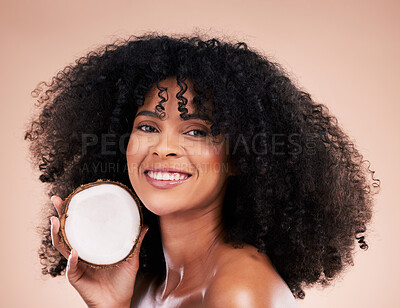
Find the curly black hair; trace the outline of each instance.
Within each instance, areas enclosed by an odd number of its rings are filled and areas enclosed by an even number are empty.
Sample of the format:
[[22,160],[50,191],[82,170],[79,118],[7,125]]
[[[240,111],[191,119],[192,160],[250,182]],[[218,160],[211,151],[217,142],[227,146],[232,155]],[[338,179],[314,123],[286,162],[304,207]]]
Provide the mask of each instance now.
[[[356,241],[361,249],[368,249],[364,236],[372,215],[373,195],[379,192],[380,180],[374,178],[374,172],[325,105],[314,102],[309,94],[296,86],[281,66],[252,50],[243,42],[232,42],[196,37],[167,36],[153,33],[122,40],[101,47],[63,69],[49,82],[41,82],[31,94],[37,99],[37,113],[30,122],[24,137],[30,141],[32,163],[40,168],[40,180],[48,185],[48,194],[65,198],[78,186],[101,178],[119,181],[132,189],[127,170],[125,152],[137,108],[143,105],[145,95],[154,84],[158,86],[160,102],[156,109],[163,114],[166,91],[158,83],[168,77],[175,77],[181,89],[177,96],[182,118],[187,113],[185,93],[187,86],[185,80],[192,81],[196,95],[193,102],[201,111],[206,101],[213,101],[212,122],[212,134],[229,136],[229,151],[231,159],[240,172],[229,179],[223,206],[223,223],[226,241],[238,246],[249,244],[268,255],[277,271],[285,281],[296,298],[305,298],[304,287],[316,284],[328,285],[347,265],[353,265],[353,254]],[[139,273],[165,275],[165,265],[157,216],[144,208],[144,221],[150,228],[142,247]],[[57,214],[50,202],[46,205],[45,219],[39,227],[43,239],[39,252],[43,275],[57,276],[64,273],[67,261],[51,244],[49,217]],[[101,142],[110,137],[113,141]]]

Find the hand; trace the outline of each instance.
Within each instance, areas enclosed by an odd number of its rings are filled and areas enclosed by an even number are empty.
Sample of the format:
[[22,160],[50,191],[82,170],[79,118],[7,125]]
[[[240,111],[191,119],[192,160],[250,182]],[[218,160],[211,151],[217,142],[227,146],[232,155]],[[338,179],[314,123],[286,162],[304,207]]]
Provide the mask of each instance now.
[[[137,273],[139,266],[139,253],[142,241],[148,229],[145,225],[141,234],[133,257],[119,264],[118,266],[104,269],[93,269],[83,262],[78,262],[78,252],[73,248],[70,254],[59,234],[60,222],[59,217],[51,216],[51,230],[52,244],[68,261],[66,272],[67,279],[70,283],[79,293],[85,302],[89,307],[130,307],[132,297]],[[59,216],[63,200],[57,196],[51,198]]]

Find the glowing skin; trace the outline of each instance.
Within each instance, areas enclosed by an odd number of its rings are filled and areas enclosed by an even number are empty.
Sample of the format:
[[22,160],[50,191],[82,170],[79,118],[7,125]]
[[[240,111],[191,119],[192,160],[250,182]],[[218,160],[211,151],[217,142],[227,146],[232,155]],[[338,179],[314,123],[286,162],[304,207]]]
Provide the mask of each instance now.
[[[170,78],[159,84],[168,89],[168,101],[164,103],[166,115],[163,120],[147,115],[139,115],[135,118],[130,140],[128,145],[127,158],[130,179],[134,189],[146,207],[154,213],[160,216],[177,215],[190,211],[199,212],[222,203],[226,181],[228,177],[228,164],[226,142],[220,137],[216,140],[211,135],[211,125],[200,119],[181,120],[178,109],[178,100],[175,95],[180,91],[175,79]],[[148,183],[151,179],[144,171],[150,167],[167,167],[179,169],[191,174],[189,178],[169,189],[160,189]],[[143,111],[153,112],[160,99],[158,95],[158,89],[154,87],[146,98],[144,106],[139,108],[137,114]],[[193,96],[192,90],[188,89],[184,96],[188,99],[187,109],[189,114],[195,113],[191,100]],[[165,183],[167,188],[168,182],[154,180],[161,184]],[[203,136],[205,132],[208,136]]]
[[[158,89],[154,86],[145,98],[145,103],[137,111],[127,150],[127,161],[130,180],[135,191],[147,209],[159,216],[159,220],[167,273],[162,283],[158,286],[152,279],[138,282],[132,299],[132,307],[237,307],[245,302],[250,303],[255,307],[273,307],[266,305],[275,297],[288,299],[293,305],[294,299],[287,286],[274,270],[267,256],[259,253],[255,247],[246,244],[242,249],[236,249],[222,241],[221,211],[226,189],[228,177],[233,174],[229,164],[226,140],[221,136],[212,138],[210,124],[200,119],[181,120],[176,95],[180,90],[175,78],[169,78],[159,83],[168,89],[168,99],[164,104],[166,115],[162,120],[149,114],[159,102]],[[147,169],[156,167],[174,168],[190,174],[190,177],[181,179],[181,174],[166,174],[158,171],[148,174],[144,173]],[[188,90],[184,95],[188,100],[188,114],[196,114],[192,101],[194,95],[191,83],[187,80]],[[225,289],[238,295],[224,294]],[[274,295],[268,293],[268,288],[274,290]],[[212,111],[209,103],[206,110]],[[295,307],[290,304],[281,307]],[[231,285],[240,282],[239,286]]]

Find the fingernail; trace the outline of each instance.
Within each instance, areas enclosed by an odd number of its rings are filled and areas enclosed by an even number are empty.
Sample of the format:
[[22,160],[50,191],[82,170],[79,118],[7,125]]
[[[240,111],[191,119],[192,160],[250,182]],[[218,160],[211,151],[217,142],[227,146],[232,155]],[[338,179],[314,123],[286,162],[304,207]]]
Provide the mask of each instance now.
[[54,204],[54,201],[53,200],[55,196],[53,196],[55,195],[51,196],[51,198],[50,198],[53,204]]
[[72,258],[74,258],[74,255],[77,253],[76,250],[72,249],[69,257],[71,260],[70,262],[73,263],[75,263],[75,261],[72,261]]
[[51,227],[53,225],[52,218],[51,216],[50,219]]

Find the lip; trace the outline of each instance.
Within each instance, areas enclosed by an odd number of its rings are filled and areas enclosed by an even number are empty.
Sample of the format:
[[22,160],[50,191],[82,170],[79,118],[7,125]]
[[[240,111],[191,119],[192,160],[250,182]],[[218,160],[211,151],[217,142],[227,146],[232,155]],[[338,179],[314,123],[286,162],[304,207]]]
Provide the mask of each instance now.
[[[187,181],[192,177],[189,174],[188,178],[181,180],[158,180],[151,178],[147,173],[147,169],[144,174],[146,179],[149,184],[159,189],[169,189],[177,186]],[[179,172],[182,173],[184,172]]]

